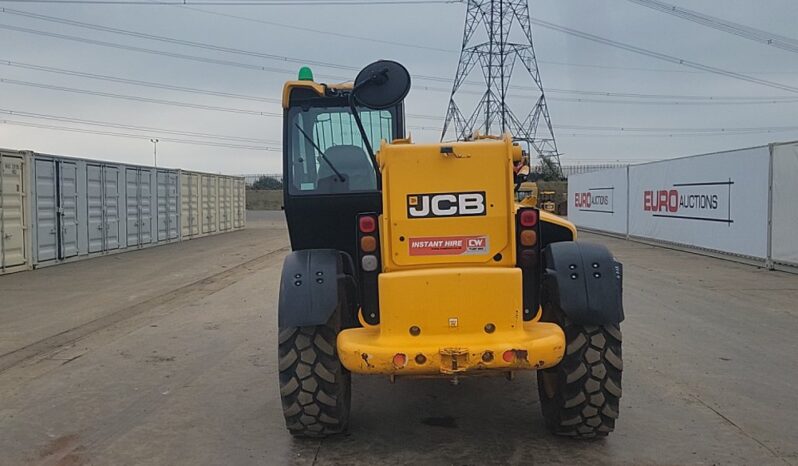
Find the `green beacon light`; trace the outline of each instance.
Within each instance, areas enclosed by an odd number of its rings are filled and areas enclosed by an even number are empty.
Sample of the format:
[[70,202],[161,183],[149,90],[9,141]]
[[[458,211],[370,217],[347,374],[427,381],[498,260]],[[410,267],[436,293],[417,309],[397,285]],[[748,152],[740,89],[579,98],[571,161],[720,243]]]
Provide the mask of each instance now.
[[303,66],[299,71],[298,76],[298,80],[303,81],[313,81],[314,79],[312,70],[308,67],[307,66]]

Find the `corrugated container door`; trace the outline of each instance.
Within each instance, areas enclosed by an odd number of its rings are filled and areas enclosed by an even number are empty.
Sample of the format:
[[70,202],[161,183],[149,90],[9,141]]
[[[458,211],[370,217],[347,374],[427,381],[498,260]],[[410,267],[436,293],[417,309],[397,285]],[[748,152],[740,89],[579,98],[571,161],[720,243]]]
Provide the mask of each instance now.
[[240,191],[239,186],[240,180],[236,179],[232,181],[233,189],[233,228],[238,229],[241,225],[241,202]]
[[240,228],[245,228],[246,224],[246,186],[245,182],[242,178],[239,182],[239,193],[241,201],[240,210]]
[[220,191],[220,229],[225,231],[232,228],[232,192],[231,179],[226,177],[219,177]]
[[127,168],[125,177],[126,181],[125,195],[126,199],[127,247],[134,247],[151,243],[151,221],[152,217],[151,194],[150,181],[151,183],[151,172],[148,170],[143,170],[136,168]]
[[88,245],[89,253],[101,252],[105,249],[104,240],[105,235],[104,231],[105,225],[104,217],[103,184],[103,171],[101,166],[97,165],[87,165],[87,202],[88,234]]
[[178,238],[179,234],[179,227],[178,182],[178,176],[176,172],[168,172],[168,189],[169,193],[168,212],[169,223],[168,236],[170,240]]
[[140,232],[141,228],[139,206],[139,170],[129,168],[125,170],[125,183],[126,227],[127,236],[126,240],[126,244],[129,248],[140,244]]
[[34,245],[37,261],[42,262],[56,259],[58,251],[58,205],[55,160],[45,160],[36,159],[34,163],[35,197],[33,203],[35,212],[34,217],[36,228],[36,244]]
[[218,189],[217,177],[212,175],[202,175],[202,191],[203,213],[202,234],[209,234],[217,231],[218,217],[218,200],[219,196]]
[[118,249],[120,245],[120,177],[119,168],[107,165],[104,169],[104,193],[105,231],[106,235],[105,240],[106,250],[111,250]]
[[200,175],[201,182],[201,199],[202,207],[201,230],[202,234],[207,234],[211,232],[210,227],[210,221],[211,215],[210,210],[212,203],[210,185],[210,176],[206,175]]
[[153,241],[152,234],[153,209],[152,194],[152,171],[147,169],[139,169],[139,210],[140,232],[140,244],[144,245],[149,244]]
[[78,190],[77,167],[75,163],[58,161],[56,167],[59,174],[59,178],[58,189],[59,193],[60,229],[61,230],[60,241],[61,259],[72,257],[78,255]]
[[0,269],[24,265],[27,261],[25,243],[25,233],[23,200],[24,190],[23,161],[21,157],[0,155]]
[[158,241],[164,241],[176,238],[178,233],[177,230],[177,176],[174,172],[162,171],[157,171],[157,201]]
[[181,237],[186,238],[191,236],[191,179],[190,174],[182,172],[180,174],[180,204],[181,232],[180,230]]
[[191,196],[190,200],[191,212],[191,219],[190,223],[191,227],[190,235],[199,235],[200,233],[200,176],[196,174],[190,174]]

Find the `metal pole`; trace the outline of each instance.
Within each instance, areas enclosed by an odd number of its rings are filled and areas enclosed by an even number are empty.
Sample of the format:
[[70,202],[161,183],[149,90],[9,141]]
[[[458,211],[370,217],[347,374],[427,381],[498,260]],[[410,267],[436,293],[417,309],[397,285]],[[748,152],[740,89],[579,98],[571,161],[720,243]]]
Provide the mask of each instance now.
[[157,143],[160,141],[157,139],[150,139],[150,142],[153,143],[154,149],[154,165],[156,169],[157,167]]

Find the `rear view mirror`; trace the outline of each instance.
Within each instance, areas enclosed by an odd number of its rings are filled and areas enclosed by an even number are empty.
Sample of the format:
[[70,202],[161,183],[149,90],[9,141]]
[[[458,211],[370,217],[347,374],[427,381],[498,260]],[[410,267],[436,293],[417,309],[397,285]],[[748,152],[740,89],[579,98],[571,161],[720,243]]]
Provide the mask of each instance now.
[[380,60],[364,68],[357,76],[352,93],[357,103],[374,110],[382,110],[395,106],[405,98],[409,92],[411,84],[410,74],[404,66],[396,62],[387,60]]

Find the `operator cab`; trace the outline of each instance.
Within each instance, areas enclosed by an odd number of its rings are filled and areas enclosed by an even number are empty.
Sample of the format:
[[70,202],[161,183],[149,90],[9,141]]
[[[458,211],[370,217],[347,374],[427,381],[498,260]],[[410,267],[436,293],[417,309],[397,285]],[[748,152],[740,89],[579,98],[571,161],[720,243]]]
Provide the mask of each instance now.
[[382,209],[379,178],[369,154],[369,147],[378,149],[382,140],[390,141],[405,137],[403,102],[379,110],[355,106],[367,136],[365,143],[349,105],[353,83],[330,85],[315,83],[309,68],[300,70],[299,80],[286,83],[283,95],[284,117],[283,141],[284,203],[292,249],[334,249],[346,252],[353,258],[356,254],[353,238],[356,227],[357,214],[365,212],[380,214]]

